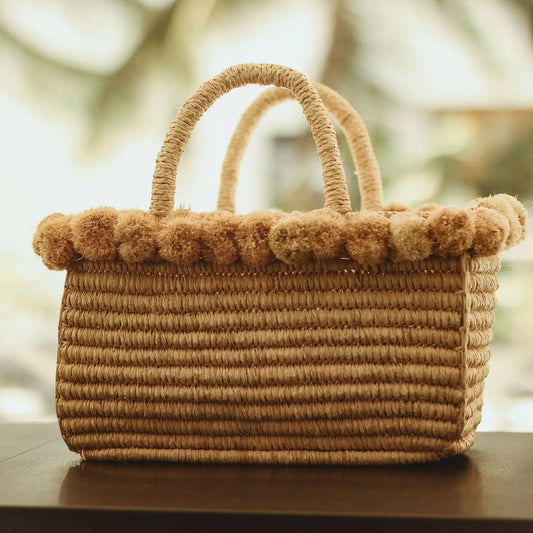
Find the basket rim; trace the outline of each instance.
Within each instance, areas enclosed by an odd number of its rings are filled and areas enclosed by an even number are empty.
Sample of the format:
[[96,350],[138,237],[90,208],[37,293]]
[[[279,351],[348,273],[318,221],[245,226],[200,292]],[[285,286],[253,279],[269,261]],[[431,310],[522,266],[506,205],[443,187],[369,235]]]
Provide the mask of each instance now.
[[527,224],[527,211],[517,198],[504,194],[473,200],[466,208],[444,207],[434,204],[426,204],[413,208],[396,203],[390,204],[379,211],[366,210],[342,215],[327,207],[308,212],[257,211],[242,215],[221,211],[198,213],[182,207],[161,219],[143,210],[119,210],[109,207],[94,208],[75,215],[55,213],[41,221],[34,236],[33,247],[48,268],[55,270],[69,269],[81,260],[97,261],[118,259],[127,263],[147,263],[165,261],[178,264],[192,264],[199,261],[224,265],[240,262],[260,268],[274,261],[298,265],[311,261],[327,259],[351,259],[362,265],[380,264],[386,261],[419,261],[429,257],[450,258],[467,253],[473,257],[493,256],[525,239]]

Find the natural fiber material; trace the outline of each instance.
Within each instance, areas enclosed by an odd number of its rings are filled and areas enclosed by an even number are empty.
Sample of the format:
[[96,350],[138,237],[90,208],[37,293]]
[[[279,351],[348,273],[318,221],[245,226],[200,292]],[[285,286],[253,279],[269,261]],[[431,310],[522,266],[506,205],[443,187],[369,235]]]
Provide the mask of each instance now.
[[[314,86],[328,110],[337,120],[347,136],[351,152],[357,167],[362,200],[362,209],[380,210],[383,194],[381,176],[368,133],[364,124],[358,114],[344,98],[326,85],[315,82]],[[217,206],[218,210],[235,211],[235,191],[238,179],[238,169],[251,135],[268,109],[286,100],[295,98],[291,91],[283,88],[273,88],[265,90],[250,106],[241,118],[228,147],[222,168],[222,175]]]
[[466,258],[380,265],[366,270],[348,261],[310,262],[298,269],[277,261],[259,270],[238,264],[222,268],[200,263],[188,267],[164,263],[134,266],[119,261],[104,263],[80,262],[76,269],[68,271],[60,323],[57,405],[63,435],[70,447],[89,459],[157,459],[194,461],[308,463],[375,463],[427,461],[465,451],[471,445],[480,416],[483,378],[487,375],[498,258],[471,259]]
[[351,210],[351,204],[334,129],[317,91],[302,73],[286,67],[268,64],[244,64],[230,67],[201,86],[194,95],[184,103],[171,125],[157,159],[153,182],[150,212],[158,217],[165,216],[171,212],[174,203],[175,183],[176,174],[181,156],[194,127],[203,114],[216,99],[232,89],[249,84],[272,85],[289,89],[301,105],[312,132],[322,164],[326,206],[345,214]]
[[34,238],[34,247],[48,268],[58,270],[69,269],[80,260],[106,260],[118,258],[127,263],[151,262],[158,257],[175,264],[189,264],[201,261],[219,264],[229,264],[241,261],[250,265],[261,266],[276,258],[289,264],[301,264],[313,259],[351,258],[361,264],[374,264],[386,261],[416,261],[431,257],[456,257],[466,252],[471,256],[492,256],[518,243],[525,236],[525,222],[521,222],[518,214],[512,207],[514,198],[501,194],[482,201],[497,201],[500,210],[481,204],[467,208],[440,207],[432,210],[364,211],[341,215],[329,207],[305,213],[257,212],[242,216],[223,211],[208,213],[195,213],[181,210],[161,219],[145,212],[130,210],[118,212],[109,208],[98,208],[76,215],[55,215],[44,220],[38,228]]
[[[150,460],[264,463],[380,464],[431,461],[466,451],[472,444],[481,413],[483,385],[490,353],[499,263],[496,253],[524,238],[526,215],[520,203],[504,194],[474,201],[466,210],[428,205],[413,209],[398,205],[382,206],[381,187],[372,185],[379,172],[368,144],[354,151],[368,158],[361,168],[363,204],[374,208],[354,213],[347,211],[346,187],[333,130],[316,89],[300,73],[274,65],[241,65],[228,69],[203,86],[179,111],[157,160],[150,213],[99,208],[76,215],[50,215],[39,225],[32,245],[48,267],[67,270],[59,327],[56,402],[61,431],[68,446],[90,460]],[[228,208],[201,214],[182,209],[173,212],[174,174],[193,125],[217,96],[247,82],[287,86],[301,103],[314,132],[323,165],[326,207],[310,213],[257,212],[242,216],[233,214],[234,179],[223,179],[230,189],[220,197]]]
[[[457,257],[466,252],[473,256],[491,256],[517,244],[524,238],[527,224],[527,211],[516,198],[503,194],[475,200],[465,209],[426,204],[413,209],[398,203],[383,205],[381,177],[367,131],[360,117],[347,101],[329,87],[315,82],[315,89],[345,132],[358,170],[363,210],[355,215],[337,206],[305,213],[258,212],[243,216],[234,214],[234,201],[239,166],[250,138],[261,118],[272,106],[295,97],[287,88],[271,88],[261,94],[244,113],[230,142],[223,165],[217,213],[195,213],[185,210],[162,212],[152,208],[152,215],[139,211],[118,212],[110,208],[94,209],[68,218],[68,224],[54,216],[55,222],[41,224],[34,239],[41,244],[38,251],[50,268],[61,270],[68,267],[81,257],[90,260],[113,259],[118,251],[122,261],[135,263],[152,260],[158,256],[173,263],[188,264],[200,261],[229,264],[239,261],[256,266],[264,265],[275,258],[291,264],[300,264],[312,259],[350,258],[362,264],[374,264],[389,260],[417,261],[430,257]],[[180,128],[188,116],[178,118],[202,103],[202,109],[206,108],[204,90],[212,91],[211,99],[219,94],[214,79],[206,84],[185,104],[172,126],[158,160],[171,158],[176,168],[182,148],[168,154],[168,146],[177,136],[184,144],[195,122],[199,119],[198,110],[186,123],[186,134]],[[154,178],[155,198],[161,198],[157,185],[161,180],[162,164],[158,164]],[[326,172],[324,180],[334,192],[336,197],[345,197],[345,187],[334,188]],[[54,249],[61,229],[62,254],[49,252],[49,242]],[[322,128],[307,105],[307,117],[317,130]],[[228,72],[246,78],[240,67],[232,67]],[[338,173],[336,153],[328,163]],[[165,174],[164,183],[174,182],[174,177]],[[300,93],[307,95],[312,89],[300,87]],[[248,233],[253,225],[262,235]],[[252,73],[262,71],[257,65]],[[235,85],[242,84],[238,76]],[[370,211],[382,212],[378,216]]]

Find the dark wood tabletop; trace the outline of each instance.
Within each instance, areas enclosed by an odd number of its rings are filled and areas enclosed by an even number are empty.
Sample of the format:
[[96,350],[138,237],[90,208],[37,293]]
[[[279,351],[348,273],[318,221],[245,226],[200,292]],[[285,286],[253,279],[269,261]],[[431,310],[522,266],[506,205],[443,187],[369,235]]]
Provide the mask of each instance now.
[[0,532],[6,533],[61,531],[77,532],[198,531],[341,531],[450,532],[533,531],[533,434],[503,433],[479,433],[476,444],[468,454],[432,464],[388,467],[319,467],[166,464],[160,463],[83,463],[76,454],[69,452],[60,438],[56,424],[2,424],[0,428]]

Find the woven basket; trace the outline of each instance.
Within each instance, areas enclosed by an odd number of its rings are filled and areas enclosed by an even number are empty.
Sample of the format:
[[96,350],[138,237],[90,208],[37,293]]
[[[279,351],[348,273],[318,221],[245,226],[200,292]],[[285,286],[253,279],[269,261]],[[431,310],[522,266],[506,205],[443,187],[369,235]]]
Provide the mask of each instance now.
[[[519,242],[525,234],[526,212],[516,199],[503,195],[476,200],[467,208],[383,206],[380,175],[364,125],[349,104],[329,88],[310,84],[305,76],[284,66],[246,64],[229,68],[205,84],[182,107],[171,126],[157,160],[150,212],[96,208],[77,215],[53,214],[40,223],[34,238],[34,248],[49,268],[67,270],[59,327],[56,409],[65,443],[88,460],[157,460],[207,462],[376,464],[432,461],[468,450],[481,416],[483,381],[487,374],[499,265],[498,252]],[[299,101],[310,124],[322,164],[326,206],[311,213],[260,212],[242,216],[234,214],[234,195],[238,165],[249,137],[261,115],[273,104],[290,97]],[[173,208],[175,176],[181,155],[196,122],[218,97],[233,88],[252,83],[278,86],[262,94],[243,116],[230,145],[224,165],[218,210],[210,214]],[[346,131],[357,165],[362,197],[362,211],[352,213],[334,130],[324,103]]]

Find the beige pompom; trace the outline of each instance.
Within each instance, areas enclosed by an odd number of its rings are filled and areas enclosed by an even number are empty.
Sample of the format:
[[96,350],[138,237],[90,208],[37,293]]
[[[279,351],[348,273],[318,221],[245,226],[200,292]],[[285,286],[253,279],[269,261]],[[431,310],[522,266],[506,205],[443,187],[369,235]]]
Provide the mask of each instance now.
[[148,213],[140,210],[133,210],[129,211],[124,211],[119,214],[118,221],[115,230],[115,239],[118,244],[119,255],[124,261],[137,263],[140,262],[154,260],[157,256],[157,236],[158,224],[156,218]]
[[57,213],[48,217],[41,222],[38,227],[33,240],[33,245],[34,249],[41,257],[45,265],[52,270],[61,270],[70,268],[79,258],[79,255],[75,252],[73,244],[73,236],[71,224],[72,216],[65,216]]
[[512,196],[508,195],[503,195],[506,196],[507,201],[514,211],[518,218],[520,226],[519,231],[517,228],[517,242],[521,242],[525,238],[527,230],[528,213],[524,205],[516,198]]
[[505,244],[508,248],[513,246],[519,242],[522,238],[524,233],[524,229],[520,221],[519,216],[512,205],[509,201],[510,196],[505,194],[499,194],[485,198],[476,199],[474,205],[487,208],[492,209],[500,213],[508,220],[509,226],[509,232]]
[[111,260],[115,258],[117,253],[117,247],[114,234],[118,216],[117,211],[112,208],[104,207],[89,210],[73,217],[72,224],[74,249],[86,259],[91,261],[104,260]]
[[431,254],[434,244],[429,232],[429,224],[426,218],[419,215],[408,213],[400,213],[393,215],[390,219],[390,236],[391,258],[395,261],[417,261],[425,259]]
[[460,209],[452,207],[443,207],[432,210],[428,218],[430,226],[430,232],[437,244],[437,253],[442,256],[458,256],[465,252],[471,247],[475,231],[474,218],[472,210]]
[[207,261],[213,262],[218,264],[227,265],[233,263],[238,260],[239,254],[235,240],[235,232],[240,220],[239,216],[223,211],[217,211],[210,213],[206,213],[203,217],[201,224],[201,236],[203,244],[203,258]]
[[35,253],[40,256],[41,255],[43,234],[42,230],[45,225],[52,220],[62,218],[66,216],[61,213],[54,213],[49,215],[42,220],[41,220],[36,229],[32,242],[32,246]]
[[190,264],[200,260],[202,253],[201,228],[197,216],[171,216],[163,221],[157,235],[157,239],[159,246],[159,255],[164,259],[170,262],[181,264]]
[[382,214],[371,211],[362,211],[347,215],[343,230],[343,236],[347,251],[354,260],[363,265],[368,265],[381,263],[386,259],[388,251],[389,229],[389,220]]
[[300,264],[309,260],[312,255],[312,248],[309,239],[305,221],[299,213],[292,213],[281,220],[274,225],[269,233],[268,240],[271,249],[277,258],[289,264]]
[[344,248],[343,235],[344,217],[332,209],[324,208],[300,214],[301,220],[304,225],[305,240],[309,243],[311,250],[313,256],[318,259],[326,259],[337,258],[343,255]]
[[438,204],[434,203],[424,203],[417,207],[416,211],[420,213],[429,213],[441,207]]
[[285,216],[283,212],[269,211],[264,212],[254,212],[247,215],[240,221],[235,230],[235,240],[239,253],[241,259],[244,264],[255,267],[261,267],[266,265],[274,259],[274,255],[268,243],[268,236],[271,229],[275,223]]
[[485,207],[478,207],[473,210],[475,219],[475,232],[472,247],[474,254],[481,256],[487,256],[496,255],[504,249],[508,240],[510,229],[510,225],[507,217],[497,210]]
[[411,208],[402,204],[398,202],[392,202],[383,206],[382,210],[386,212],[406,212],[411,211]]

